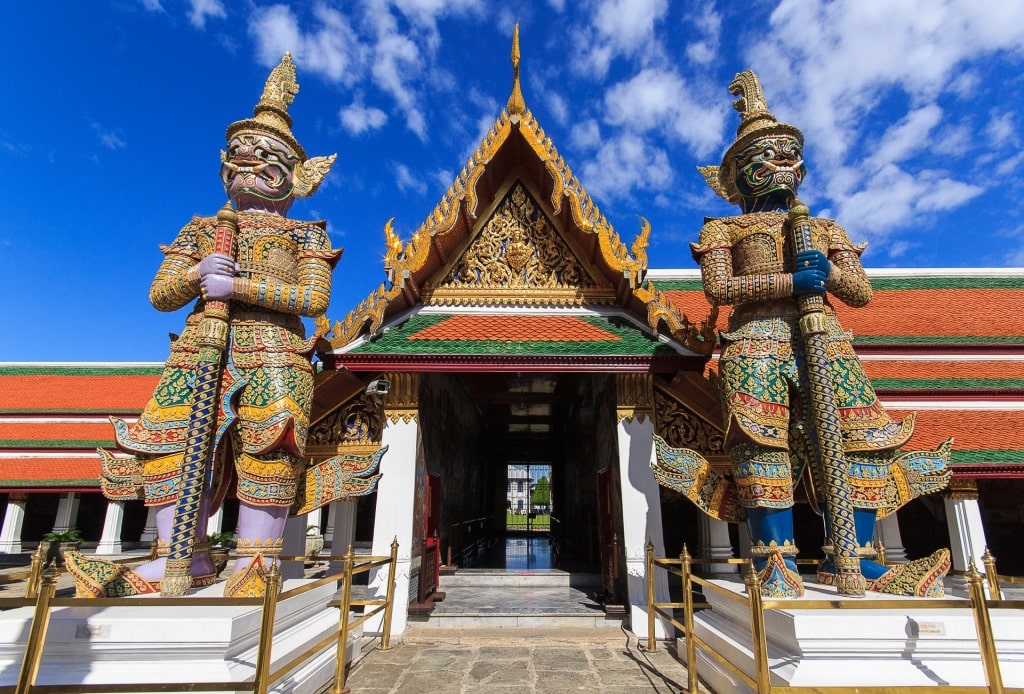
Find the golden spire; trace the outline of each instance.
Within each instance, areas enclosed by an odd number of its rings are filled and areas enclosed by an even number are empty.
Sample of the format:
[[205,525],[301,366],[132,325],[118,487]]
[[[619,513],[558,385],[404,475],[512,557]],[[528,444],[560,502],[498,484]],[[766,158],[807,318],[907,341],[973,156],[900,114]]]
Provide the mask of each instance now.
[[510,116],[514,116],[519,115],[525,112],[525,102],[521,91],[519,73],[520,54],[519,41],[519,25],[517,21],[514,28],[511,57],[513,69],[513,76],[514,80],[512,92],[508,100],[506,108]]

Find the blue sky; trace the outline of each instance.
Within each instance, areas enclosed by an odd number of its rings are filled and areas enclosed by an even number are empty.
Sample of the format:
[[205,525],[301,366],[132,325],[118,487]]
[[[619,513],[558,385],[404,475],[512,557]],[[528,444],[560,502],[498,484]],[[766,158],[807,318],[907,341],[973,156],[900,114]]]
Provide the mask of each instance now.
[[863,262],[870,267],[1003,267],[1024,265],[1024,222],[1015,191],[1023,184],[1024,3],[959,0],[755,0],[748,2],[670,2],[666,0],[539,0],[507,4],[480,0],[366,0],[280,4],[251,0],[122,0],[87,2],[39,1],[8,6],[0,129],[0,199],[6,214],[0,226],[0,361],[163,361],[169,333],[180,331],[185,313],[160,314],[147,303],[148,286],[161,259],[159,251],[194,214],[213,214],[225,201],[217,176],[225,126],[250,114],[270,69],[288,49],[295,58],[301,90],[292,106],[295,134],[311,155],[338,152],[338,161],[321,191],[293,207],[292,217],[327,219],[335,245],[344,247],[328,316],[337,321],[383,280],[384,224],[390,216],[406,241],[433,209],[505,104],[511,85],[509,51],[513,23],[520,21],[523,90],[527,105],[623,239],[632,242],[642,214],[651,221],[651,268],[693,268],[688,248],[704,218],[733,212],[705,186],[694,166],[719,162],[738,125],[726,87],[736,71],[757,70],[774,114],[804,130],[809,174],[801,196],[815,214],[837,217],[855,241],[871,241]]

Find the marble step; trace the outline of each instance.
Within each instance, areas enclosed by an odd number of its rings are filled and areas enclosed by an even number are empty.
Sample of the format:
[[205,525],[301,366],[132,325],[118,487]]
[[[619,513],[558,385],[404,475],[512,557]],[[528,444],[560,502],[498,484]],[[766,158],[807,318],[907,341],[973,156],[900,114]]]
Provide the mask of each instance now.
[[621,619],[607,619],[601,604],[595,601],[588,592],[572,587],[527,587],[485,586],[447,589],[445,600],[434,604],[434,608],[428,617],[410,615],[410,622],[429,628],[538,628],[569,627],[588,628],[621,626]]
[[544,588],[595,587],[600,585],[600,578],[599,574],[581,573],[571,573],[555,569],[521,570],[487,569],[459,569],[455,574],[441,575],[440,590],[446,590],[458,588],[494,587],[523,588]]

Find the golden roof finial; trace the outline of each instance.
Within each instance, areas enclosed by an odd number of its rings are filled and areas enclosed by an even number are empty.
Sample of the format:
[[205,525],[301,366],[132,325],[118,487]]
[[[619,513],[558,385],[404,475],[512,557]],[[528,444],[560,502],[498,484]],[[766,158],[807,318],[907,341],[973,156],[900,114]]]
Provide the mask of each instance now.
[[512,92],[508,100],[506,109],[511,116],[519,115],[525,112],[525,102],[521,91],[519,73],[520,54],[519,41],[519,25],[517,21],[514,28],[511,58],[512,62],[514,83]]

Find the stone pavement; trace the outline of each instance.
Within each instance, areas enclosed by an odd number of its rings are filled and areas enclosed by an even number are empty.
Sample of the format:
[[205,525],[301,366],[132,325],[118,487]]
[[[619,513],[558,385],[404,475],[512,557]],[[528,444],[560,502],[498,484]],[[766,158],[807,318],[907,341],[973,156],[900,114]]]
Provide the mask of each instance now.
[[355,694],[535,694],[583,691],[607,694],[674,693],[685,689],[687,678],[686,668],[675,658],[674,648],[659,644],[656,653],[648,653],[639,647],[636,636],[628,631],[607,628],[547,629],[512,628],[494,629],[442,629],[411,626],[387,651],[380,651],[378,640],[367,646],[351,666],[347,684]]

